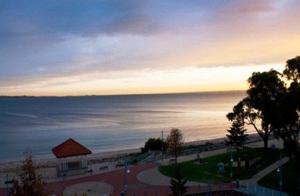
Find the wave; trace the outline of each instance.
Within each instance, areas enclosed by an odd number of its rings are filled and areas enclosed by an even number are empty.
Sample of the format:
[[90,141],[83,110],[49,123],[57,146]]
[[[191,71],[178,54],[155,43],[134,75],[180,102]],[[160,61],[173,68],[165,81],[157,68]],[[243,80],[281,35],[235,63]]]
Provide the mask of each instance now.
[[6,115],[14,116],[19,117],[24,117],[34,119],[38,119],[39,117],[35,115],[31,114],[17,113],[9,112],[5,112]]

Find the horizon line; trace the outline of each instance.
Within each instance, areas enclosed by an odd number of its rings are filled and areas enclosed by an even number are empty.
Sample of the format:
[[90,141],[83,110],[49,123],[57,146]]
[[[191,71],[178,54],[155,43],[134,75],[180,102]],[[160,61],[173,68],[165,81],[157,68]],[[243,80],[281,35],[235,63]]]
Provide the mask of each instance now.
[[95,94],[77,95],[25,95],[27,94],[21,95],[0,95],[0,98],[20,98],[24,97],[41,98],[48,98],[55,97],[59,98],[70,97],[83,97],[110,96],[130,96],[149,95],[163,95],[182,94],[188,94],[207,93],[217,93],[236,92],[241,92],[246,91],[246,89],[244,90],[225,90],[207,91],[194,91],[176,92],[157,93],[132,93],[126,94]]

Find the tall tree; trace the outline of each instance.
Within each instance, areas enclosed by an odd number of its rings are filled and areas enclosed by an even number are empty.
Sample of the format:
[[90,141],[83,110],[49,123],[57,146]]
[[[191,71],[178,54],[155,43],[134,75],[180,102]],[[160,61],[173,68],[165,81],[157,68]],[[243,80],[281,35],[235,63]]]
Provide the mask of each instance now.
[[172,128],[174,129],[171,129],[170,134],[168,136],[166,141],[169,153],[171,153],[175,157],[177,163],[177,159],[178,155],[182,148],[183,142],[183,136],[182,131],[176,128]]
[[232,121],[235,120],[243,120],[244,124],[250,125],[254,128],[262,139],[264,143],[264,148],[268,148],[268,142],[269,138],[273,131],[271,122],[278,109],[278,101],[286,92],[285,84],[280,78],[280,73],[274,70],[271,70],[267,72],[256,72],[248,79],[249,87],[247,93],[247,97],[241,101],[233,108],[233,112],[227,114],[227,118]]
[[246,135],[246,130],[244,127],[244,126],[243,122],[234,120],[236,121],[233,121],[231,126],[230,129],[226,130],[230,133],[226,135],[227,137],[226,143],[229,145],[233,146],[236,150],[241,150],[243,147],[247,139],[248,135],[247,133]]
[[12,187],[10,195],[13,196],[41,196],[46,195],[44,189],[44,183],[41,179],[41,177],[36,175],[35,168],[33,164],[32,155],[29,153],[23,163],[22,167],[22,171],[20,175],[19,174],[20,180],[20,181],[15,179],[13,183],[13,187]]
[[298,184],[297,189],[300,193],[300,154],[299,143],[300,121],[300,56],[297,57],[287,60],[286,66],[283,72],[284,75],[288,81],[288,91],[285,97],[285,99],[281,100],[280,106],[281,111],[277,112],[277,116],[273,120],[274,128],[274,132],[275,136],[280,137],[284,142],[285,150],[288,151],[292,158],[296,156],[296,164],[297,166],[296,171]]
[[272,128],[275,136],[280,138],[284,141],[285,149],[292,155],[296,155],[298,149],[298,145],[300,122],[299,118],[300,102],[300,57],[296,57],[287,61],[285,71],[284,69],[283,74],[288,81],[286,84],[288,87],[285,94],[276,99],[277,103],[276,111],[274,111],[271,121]]
[[259,72],[253,73],[251,77],[248,79],[249,85],[249,89],[247,92],[247,96],[233,108],[233,111],[226,116],[231,120],[243,120],[247,125],[252,125],[264,141],[264,146],[267,147],[269,135],[273,133],[275,137],[281,138],[284,142],[285,151],[288,151],[292,158],[296,157],[297,164],[298,188],[300,190],[300,152],[299,145],[300,119],[299,120],[300,112],[300,56],[287,60],[285,69],[282,74],[281,74],[274,70],[260,73]]
[[277,119],[274,119],[274,125],[276,129],[276,133],[275,134],[282,138],[287,145],[288,143],[293,146],[294,152],[291,153],[296,153],[298,149],[298,145],[300,126],[300,56],[287,60],[286,66],[283,72],[284,76],[288,79],[289,85],[287,93],[285,99],[281,100],[280,106],[281,106],[280,110],[277,114]]

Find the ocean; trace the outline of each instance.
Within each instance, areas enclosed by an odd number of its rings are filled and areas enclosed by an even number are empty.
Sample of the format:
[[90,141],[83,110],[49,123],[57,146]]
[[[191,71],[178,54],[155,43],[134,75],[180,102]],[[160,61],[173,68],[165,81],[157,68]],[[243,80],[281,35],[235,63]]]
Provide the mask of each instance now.
[[210,139],[224,137],[230,124],[226,118],[226,114],[231,111],[233,106],[245,96],[245,92],[237,91],[230,92],[189,93],[175,94],[143,95],[99,96],[64,97],[0,97],[0,161],[14,160],[23,158],[23,153],[29,151],[35,156],[52,156],[51,151],[52,148],[69,138],[73,138],[89,148],[94,152],[99,152],[135,148],[142,147],[146,139],[152,137],[161,137],[161,131],[166,136],[171,128],[178,128],[182,130],[186,142],[190,141]]

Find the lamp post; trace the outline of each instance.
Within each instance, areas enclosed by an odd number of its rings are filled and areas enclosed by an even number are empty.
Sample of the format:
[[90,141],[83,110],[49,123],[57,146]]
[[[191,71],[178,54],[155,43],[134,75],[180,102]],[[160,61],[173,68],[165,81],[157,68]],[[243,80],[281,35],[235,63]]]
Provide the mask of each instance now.
[[233,166],[233,160],[232,151],[232,147],[230,144],[230,178],[234,177],[233,176],[233,170],[232,172],[233,168],[232,169]]
[[280,196],[282,195],[282,188],[283,184],[282,179],[282,174],[281,159],[281,151],[279,148],[280,154],[279,167],[278,166],[277,171],[279,174],[279,184]]
[[126,196],[128,187],[127,186],[127,174],[131,173],[130,172],[130,170],[128,168],[128,163],[125,157],[124,162],[124,167],[125,165],[124,170],[124,189],[122,193],[121,194],[122,196]]
[[6,174],[6,183],[5,181],[6,187],[7,195],[9,195],[9,192],[8,183],[9,185],[8,180],[8,174]]
[[161,141],[162,139],[161,150],[161,158],[163,162],[164,156],[164,138],[163,131],[161,131],[161,139],[162,137]]

